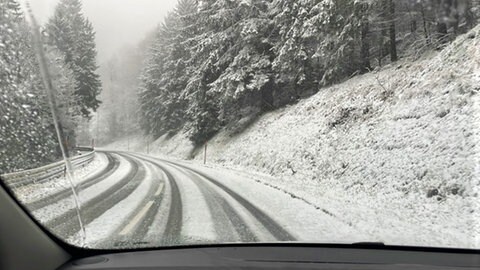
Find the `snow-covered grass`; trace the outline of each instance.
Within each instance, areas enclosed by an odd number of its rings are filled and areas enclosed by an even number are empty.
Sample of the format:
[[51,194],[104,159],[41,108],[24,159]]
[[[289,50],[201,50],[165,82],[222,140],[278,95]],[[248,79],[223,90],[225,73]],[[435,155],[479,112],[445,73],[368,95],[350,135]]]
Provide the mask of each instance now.
[[[208,161],[211,167],[226,167],[300,199],[359,229],[374,240],[394,244],[480,248],[480,97],[480,25],[440,52],[433,53],[415,62],[406,59],[377,71],[353,78],[343,83],[322,89],[316,95],[292,105],[264,115],[239,135],[225,129],[208,143]],[[203,160],[202,150],[195,152],[186,135],[181,133],[170,138],[162,137],[149,146],[150,153],[188,160],[196,152],[195,161]],[[145,152],[144,141],[130,142],[130,150]],[[114,143],[107,148],[122,149],[122,144]]]

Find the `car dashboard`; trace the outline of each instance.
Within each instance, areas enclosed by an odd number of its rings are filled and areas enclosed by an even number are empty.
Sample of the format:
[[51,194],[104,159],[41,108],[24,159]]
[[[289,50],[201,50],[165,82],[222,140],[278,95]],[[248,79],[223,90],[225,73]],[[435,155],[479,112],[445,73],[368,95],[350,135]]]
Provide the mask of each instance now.
[[413,269],[417,270],[464,269],[480,269],[480,254],[421,251],[355,248],[346,248],[279,246],[232,246],[230,247],[210,247],[144,251],[127,253],[117,253],[91,257],[69,262],[59,269],[64,270],[77,270],[84,269],[95,270],[160,269],[164,270],[177,269],[322,269],[355,270],[377,269],[382,270]]

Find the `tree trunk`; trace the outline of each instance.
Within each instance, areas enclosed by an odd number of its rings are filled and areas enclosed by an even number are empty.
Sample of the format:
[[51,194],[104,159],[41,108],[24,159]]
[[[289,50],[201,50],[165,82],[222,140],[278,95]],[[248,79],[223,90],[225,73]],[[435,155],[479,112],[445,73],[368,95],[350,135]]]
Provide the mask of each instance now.
[[414,34],[417,32],[417,28],[418,28],[416,19],[414,18],[412,18],[411,21],[411,33]]
[[438,20],[437,25],[438,41],[439,39],[441,43],[444,43],[446,40],[447,34],[448,36],[448,31],[446,23],[443,21],[439,21]]
[[273,97],[274,84],[273,79],[270,79],[270,80],[267,84],[262,87],[261,92],[261,108],[263,112],[273,110],[274,108],[273,103],[274,105],[274,95]]
[[58,125],[60,137],[60,139],[65,150],[65,156],[66,158],[70,158],[70,154],[71,146],[69,143],[69,139],[67,135],[65,133],[63,126],[60,121],[59,121]]
[[424,7],[423,3],[424,2],[420,3],[421,8],[421,12],[423,24],[423,28],[426,42],[427,45],[430,45],[430,38],[428,30],[427,22],[426,17],[425,7]]
[[[416,34],[418,27],[417,18],[415,14],[413,14],[409,4],[406,5],[406,6],[410,19],[410,30],[412,34],[416,35]],[[418,3],[414,6],[417,6],[418,8]]]
[[452,3],[452,8],[451,12],[452,22],[454,30],[454,34],[457,35],[459,34],[459,29],[460,17],[458,8],[458,0],[453,0]]
[[437,8],[436,14],[437,26],[437,38],[440,43],[443,44],[447,42],[448,31],[448,27],[447,22],[451,15],[452,4],[452,0],[439,0],[439,5]]
[[387,0],[388,6],[388,12],[389,32],[389,38],[390,40],[389,45],[391,60],[393,62],[397,61],[398,59],[396,44],[396,35],[395,14],[395,5],[394,0]]
[[[369,31],[369,22],[368,17],[365,13],[362,19],[361,34],[361,67],[360,71],[363,73],[367,72],[371,69],[370,60],[370,45],[368,37]],[[367,10],[365,10],[366,14]]]
[[475,18],[473,12],[472,14],[472,10],[473,6],[472,1],[467,1],[466,4],[467,5],[466,8],[465,18],[466,24],[468,28],[469,29],[474,27],[475,25]]

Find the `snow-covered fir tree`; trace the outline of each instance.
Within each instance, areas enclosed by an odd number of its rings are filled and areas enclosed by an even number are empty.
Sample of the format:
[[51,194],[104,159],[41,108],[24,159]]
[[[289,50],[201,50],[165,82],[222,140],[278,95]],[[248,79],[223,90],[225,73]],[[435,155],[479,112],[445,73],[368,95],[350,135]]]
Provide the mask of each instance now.
[[[46,97],[38,63],[36,58],[33,40],[30,29],[18,3],[14,0],[2,0],[0,4],[0,110],[0,140],[5,147],[0,147],[0,174],[39,166],[54,161],[60,157],[56,136],[54,131],[51,113]],[[47,46],[45,48],[49,57],[49,68],[52,74],[52,80],[57,92],[59,109],[62,113],[61,121],[67,131],[72,130],[75,125],[75,115],[79,115],[79,109],[71,102],[75,100],[73,95],[74,85],[73,76],[68,68],[58,59],[63,59],[55,48]]]
[[75,93],[78,97],[80,103],[82,115],[88,119],[91,115],[91,111],[95,111],[99,106],[101,102],[97,98],[101,90],[101,83],[97,72],[95,38],[95,33],[91,24],[82,13],[82,6],[80,0],[61,0],[56,7],[53,15],[48,22],[46,26],[46,31],[49,37],[49,43],[57,48],[64,56],[65,62],[72,71],[75,77]]
[[180,0],[175,11],[167,17],[157,33],[157,38],[150,51],[148,62],[143,72],[139,98],[142,116],[142,125],[145,132],[156,137],[166,133],[174,133],[181,129],[189,130],[191,141],[198,145],[210,139],[218,130],[241,119],[251,119],[263,112],[283,106],[320,91],[322,87],[371,70],[377,67],[396,61],[400,57],[412,55],[425,48],[437,49],[442,47],[445,42],[474,26],[478,18],[478,1],[465,0],[451,1],[430,1],[413,2],[409,0],[326,0],[265,0]]

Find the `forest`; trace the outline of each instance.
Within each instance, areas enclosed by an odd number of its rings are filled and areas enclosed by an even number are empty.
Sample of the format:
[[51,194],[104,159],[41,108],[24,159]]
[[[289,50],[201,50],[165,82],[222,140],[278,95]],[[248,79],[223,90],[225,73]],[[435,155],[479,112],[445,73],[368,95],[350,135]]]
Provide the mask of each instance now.
[[126,49],[100,68],[96,58],[95,32],[91,22],[83,15],[81,0],[60,0],[48,21],[41,27],[41,45],[33,41],[32,28],[25,13],[16,0],[0,0],[0,139],[5,147],[0,148],[0,167],[7,172],[34,167],[59,159],[60,153],[35,51],[35,46],[41,46],[46,53],[55,91],[64,147],[72,149],[81,136],[81,144],[89,143],[91,139],[110,141],[141,129],[146,136],[155,139],[165,134],[172,135],[180,131],[186,132],[194,145],[202,145],[224,128],[242,121],[247,123],[264,113],[293,103],[321,91],[323,87],[344,81],[354,76],[377,70],[401,59],[415,60],[432,51],[440,50],[457,37],[475,26],[480,16],[480,1],[476,0],[239,0],[179,0],[175,9],[133,50]]
[[14,0],[0,0],[0,139],[2,146],[0,150],[0,174],[39,166],[59,159],[61,155],[49,105],[36,52],[36,45],[45,51],[56,99],[56,107],[65,148],[71,149],[75,146],[78,123],[89,120],[101,103],[97,98],[101,90],[101,83],[97,72],[96,53],[93,26],[83,15],[80,0],[62,0],[57,6],[53,15],[41,29],[41,44],[35,43],[32,27],[19,3]]
[[197,145],[203,144],[223,128],[241,119],[253,119],[262,113],[276,109],[321,91],[322,87],[341,82],[356,75],[366,73],[406,57],[415,60],[431,50],[440,50],[457,36],[474,27],[478,22],[480,1],[470,0],[319,0],[219,0],[179,0],[176,9],[169,14],[155,32],[139,81],[139,118],[143,131],[154,138],[184,130],[188,132],[191,141]]

